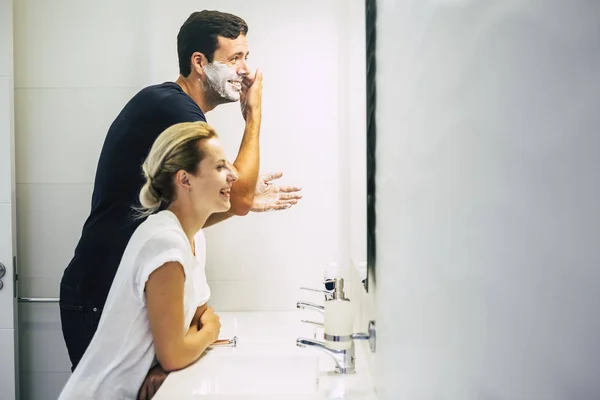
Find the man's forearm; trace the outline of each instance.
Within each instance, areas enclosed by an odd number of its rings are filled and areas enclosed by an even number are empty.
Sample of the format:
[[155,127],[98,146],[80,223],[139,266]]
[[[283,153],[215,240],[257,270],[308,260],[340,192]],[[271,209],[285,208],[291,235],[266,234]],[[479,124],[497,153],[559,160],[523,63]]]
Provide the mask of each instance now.
[[235,215],[229,212],[223,212],[221,213],[215,213],[210,215],[205,224],[202,228],[206,228],[223,221]]
[[[234,162],[238,175],[238,179],[233,185],[231,189],[231,207],[228,214],[237,215],[245,215],[249,212],[253,202],[258,178],[260,161],[259,144],[259,138],[261,119],[260,114],[256,115],[249,115],[247,120],[245,129],[238,154]],[[229,217],[227,216],[216,217],[214,213],[209,220],[213,219],[213,224]]]

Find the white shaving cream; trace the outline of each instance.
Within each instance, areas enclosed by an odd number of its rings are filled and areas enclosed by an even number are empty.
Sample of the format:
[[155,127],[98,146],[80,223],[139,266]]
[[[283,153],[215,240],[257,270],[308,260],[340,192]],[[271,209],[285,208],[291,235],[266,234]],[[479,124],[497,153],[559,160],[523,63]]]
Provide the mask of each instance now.
[[204,70],[209,86],[222,97],[230,101],[238,101],[240,98],[241,85],[242,79],[233,68],[225,64],[216,61],[205,65]]

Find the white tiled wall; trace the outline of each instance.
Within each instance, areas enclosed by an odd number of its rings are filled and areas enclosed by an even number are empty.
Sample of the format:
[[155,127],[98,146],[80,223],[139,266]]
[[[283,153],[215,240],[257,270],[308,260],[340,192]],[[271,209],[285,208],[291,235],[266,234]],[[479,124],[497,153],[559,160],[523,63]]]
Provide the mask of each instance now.
[[[347,54],[355,45],[347,36],[348,3],[340,0],[324,2],[313,0],[299,3],[219,1],[206,1],[147,2],[139,0],[124,3],[113,0],[99,4],[69,0],[49,2],[41,0],[15,1],[15,78],[18,227],[21,296],[57,297],[61,274],[70,259],[89,209],[96,163],[108,127],[126,102],[145,85],[177,79],[176,36],[180,26],[190,13],[202,8],[228,11],[242,16],[249,23],[250,67],[260,67],[264,73],[263,118],[261,133],[261,171],[284,171],[281,183],[302,185],[304,198],[298,206],[285,212],[255,214],[229,220],[206,230],[208,245],[207,272],[216,310],[291,310],[303,294],[298,291],[299,286],[317,286],[328,261],[347,263],[349,240],[347,201],[349,174],[357,171],[348,169],[349,130],[356,130],[351,119],[345,120],[352,108],[348,93],[356,88],[353,74],[364,74],[362,65],[357,70],[347,62]],[[21,385],[24,399],[54,399],[70,372],[60,328],[57,305],[21,304]],[[207,118],[220,134],[231,159],[235,157],[244,126],[237,103],[207,113]]]
[[[6,273],[2,280],[3,286],[0,292],[0,400],[12,400],[16,389],[16,380],[15,376],[16,370],[14,353],[15,349],[15,325],[13,283],[12,254],[13,256],[12,241],[13,231],[12,214],[12,207],[11,203],[0,203],[0,261],[6,266]],[[0,128],[0,135],[4,135],[3,128]],[[1,192],[6,188],[0,188]],[[5,122],[0,119],[0,123]]]
[[70,362],[63,341],[58,306],[54,304],[37,304],[33,305],[21,306],[19,318],[20,322],[19,327],[20,333],[19,344],[21,400],[56,399],[66,381],[70,375]]
[[[129,99],[138,91],[137,87],[120,88],[88,87],[75,88],[71,87],[59,88],[46,87],[38,88],[17,87],[15,94],[15,106],[18,134],[16,138],[17,164],[16,175],[19,184],[88,184],[93,183],[96,165],[107,129]],[[67,205],[79,201],[66,201]]]
[[[97,159],[107,128],[125,103],[149,79],[139,80],[138,71],[152,71],[152,83],[175,79],[178,73],[174,41],[180,25],[196,7],[193,2],[171,4],[151,3],[150,8],[84,7],[77,2],[64,1],[48,6],[37,0],[25,0],[16,5],[15,20],[19,23],[15,30],[17,77],[16,93],[17,115],[17,171],[18,197],[24,206],[20,212],[19,233],[21,240],[19,247],[24,282],[42,278],[54,283],[69,259],[87,211]],[[285,175],[281,182],[304,186],[302,203],[291,211],[236,218],[206,230],[209,241],[208,279],[216,281],[265,282],[271,281],[296,287],[298,282],[290,283],[288,277],[320,277],[324,263],[340,258],[339,249],[345,243],[340,234],[341,161],[340,154],[347,146],[342,129],[344,74],[340,73],[340,44],[344,44],[340,13],[346,13],[342,2],[278,6],[272,2],[264,2],[269,9],[269,29],[261,29],[261,18],[266,18],[260,7],[251,7],[235,2],[217,2],[215,8],[234,11],[246,18],[250,25],[251,65],[260,66],[265,75],[261,157],[263,171],[282,170]],[[233,159],[244,127],[238,104],[223,106],[206,116],[218,130]],[[53,52],[52,60],[43,73],[28,70],[26,66],[37,54],[30,42],[44,43],[44,51]],[[147,17],[155,23],[154,34],[148,37],[137,33],[148,29]],[[271,303],[267,308],[290,309],[292,303]],[[94,33],[109,24],[111,34],[98,36]],[[91,61],[90,46],[98,50],[98,64]],[[21,289],[25,295],[38,295],[25,283]],[[311,29],[306,31],[303,15],[311,16]],[[144,48],[143,55],[129,52],[133,48]],[[272,35],[279,25],[286,34]],[[67,32],[78,32],[75,39]]]
[[12,8],[13,10],[12,0],[4,0],[0,2],[0,76],[5,77],[13,77],[13,54],[12,37],[13,17]]
[[[89,212],[89,206],[92,190],[92,184],[88,183],[77,184],[61,183],[19,183],[17,187],[18,215],[18,235],[20,272],[19,283],[22,296],[41,297],[57,297],[59,284],[64,268],[69,261],[74,245],[79,238],[81,227],[77,225],[86,218]],[[38,307],[36,304],[21,307]]]
[[413,399],[600,399],[599,369],[600,238],[600,112],[600,32],[598,28],[599,2],[445,1],[418,1],[378,1],[378,69],[377,232],[378,246],[376,302],[379,344],[375,359],[380,400]]
[[[14,2],[15,42],[14,51],[16,88],[44,89],[53,88],[63,89],[70,88],[127,88],[144,86],[147,80],[147,64],[148,58],[146,42],[147,32],[146,20],[147,2],[142,0],[132,0],[125,2],[117,0],[108,0],[100,2],[84,2],[76,0],[58,0],[50,2],[42,0],[20,0]],[[77,109],[71,116],[81,110]],[[93,101],[91,95],[88,101]],[[88,105],[80,104],[84,108]]]
[[0,261],[5,268],[5,274],[1,279],[2,285],[0,291],[0,400],[11,400],[18,395],[17,378],[16,373],[18,368],[15,363],[15,344],[17,337],[15,333],[16,317],[13,284],[13,255],[15,251],[14,240],[14,209],[15,205],[14,196],[14,137],[13,104],[13,73],[12,0],[0,0]]
[[[13,368],[14,352],[14,329],[0,329],[0,353],[3,359],[0,363],[0,386],[0,400],[12,400],[13,393],[15,393],[15,377]],[[10,371],[7,367],[11,367]]]
[[0,203],[0,260],[6,269],[4,277],[2,278],[3,286],[0,292],[0,329],[13,329],[14,325],[13,310],[13,281],[12,276],[13,272],[12,267],[12,216],[11,203]]
[[13,105],[12,107],[13,98],[12,94],[13,90],[13,84],[12,77],[4,75],[0,75],[0,120],[2,124],[0,138],[0,148],[3,149],[2,156],[0,159],[0,204],[7,204],[12,202],[11,198],[12,174],[12,166],[11,151],[8,151],[12,148],[11,121],[13,117]]
[[[74,1],[47,2],[26,0],[15,3],[15,71],[16,166],[18,213],[18,256],[20,268],[20,296],[43,297],[58,297],[58,287],[62,273],[70,258],[89,210],[95,168],[107,128],[127,101],[148,79],[143,22],[130,16],[141,8],[142,2],[105,2],[101,5]],[[20,383],[22,399],[55,399],[70,373],[70,365],[62,337],[57,304],[20,304]]]

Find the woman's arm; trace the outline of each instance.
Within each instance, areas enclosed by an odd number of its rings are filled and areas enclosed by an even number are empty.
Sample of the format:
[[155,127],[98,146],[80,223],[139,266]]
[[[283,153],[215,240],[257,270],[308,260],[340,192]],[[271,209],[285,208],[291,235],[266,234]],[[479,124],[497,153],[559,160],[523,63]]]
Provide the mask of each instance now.
[[198,330],[198,325],[192,326],[187,330],[184,326],[184,285],[185,277],[182,265],[177,262],[168,262],[155,270],[151,273],[145,285],[146,299],[150,325],[154,341],[156,356],[164,370],[169,371],[181,369],[189,365],[199,358],[209,345],[217,340],[220,328],[220,323],[212,308],[208,308],[201,316],[202,328]]
[[195,326],[193,325],[199,326],[200,319],[203,314],[207,309],[208,307],[207,303],[205,303],[197,308],[194,316],[191,323],[190,322],[190,327]]

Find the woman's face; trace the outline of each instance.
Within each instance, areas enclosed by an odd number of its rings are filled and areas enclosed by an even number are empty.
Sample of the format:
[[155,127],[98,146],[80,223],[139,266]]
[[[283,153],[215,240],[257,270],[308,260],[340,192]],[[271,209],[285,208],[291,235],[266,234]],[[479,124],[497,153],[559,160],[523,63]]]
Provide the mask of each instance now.
[[223,148],[220,142],[217,138],[211,138],[200,141],[200,148],[203,153],[204,157],[200,163],[196,175],[189,175],[190,183],[192,188],[191,193],[192,199],[195,207],[201,207],[203,211],[216,212],[223,212],[229,210],[231,206],[230,201],[230,189],[232,185],[238,178],[235,168],[228,162]]

